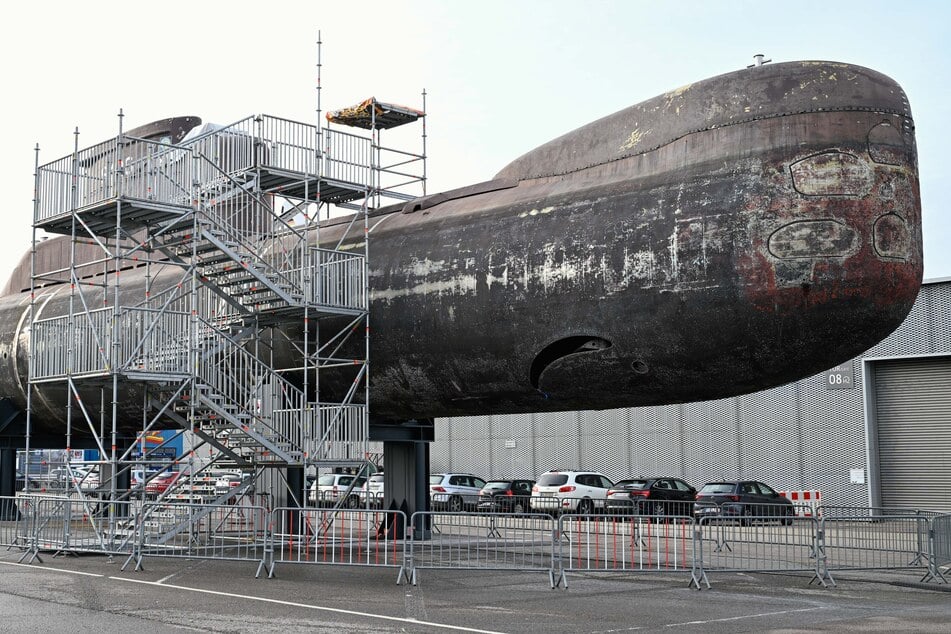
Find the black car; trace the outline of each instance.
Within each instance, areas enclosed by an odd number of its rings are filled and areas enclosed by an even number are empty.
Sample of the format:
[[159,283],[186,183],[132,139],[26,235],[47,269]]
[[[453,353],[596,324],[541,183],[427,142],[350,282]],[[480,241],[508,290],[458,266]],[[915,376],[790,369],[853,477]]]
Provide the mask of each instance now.
[[795,509],[791,501],[782,496],[766,484],[756,481],[728,481],[707,483],[698,491],[694,508],[694,514],[699,519],[705,517],[716,517],[737,519],[748,526],[754,517],[773,517],[780,518],[784,524],[791,524]]
[[607,513],[624,514],[665,515],[690,516],[697,491],[681,479],[668,477],[652,478],[622,479],[607,491],[605,507]]
[[530,510],[530,501],[535,480],[497,480],[487,482],[480,492],[477,505],[478,511],[489,512],[502,512],[523,513]]

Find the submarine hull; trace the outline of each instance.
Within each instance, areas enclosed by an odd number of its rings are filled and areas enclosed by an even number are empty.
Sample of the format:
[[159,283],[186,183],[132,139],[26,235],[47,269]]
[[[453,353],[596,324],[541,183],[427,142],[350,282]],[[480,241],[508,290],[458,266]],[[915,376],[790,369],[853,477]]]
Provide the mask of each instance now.
[[[922,278],[921,212],[913,122],[906,98],[895,81],[867,69],[828,61],[767,65],[698,82],[589,124],[515,160],[491,182],[372,212],[370,220],[370,413],[378,421],[470,415],[618,408],[723,398],[777,386],[826,369],[862,353],[892,332],[911,310]],[[28,296],[15,294],[0,299],[1,392],[22,404],[29,355]],[[61,429],[65,391],[53,385],[39,385],[34,403],[35,425]],[[141,393],[123,384],[119,416],[132,431],[141,427]],[[321,375],[321,398],[330,399],[347,391],[351,375]],[[38,318],[64,313],[68,292],[53,288]],[[297,361],[293,345],[275,340],[274,365],[292,368]],[[147,280],[135,268],[123,276],[123,293],[140,297]],[[347,218],[325,222],[320,237],[331,245],[346,233]],[[290,342],[304,338],[299,322],[280,325]],[[174,282],[170,268],[152,272],[155,288]],[[363,249],[361,238],[344,238],[343,248]]]

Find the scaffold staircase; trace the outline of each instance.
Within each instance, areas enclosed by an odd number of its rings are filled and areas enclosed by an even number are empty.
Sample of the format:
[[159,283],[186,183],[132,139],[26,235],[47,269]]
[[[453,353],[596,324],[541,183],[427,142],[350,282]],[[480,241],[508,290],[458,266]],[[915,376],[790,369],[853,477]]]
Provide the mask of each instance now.
[[[78,402],[81,395],[129,380],[144,386],[143,430],[176,428],[190,432],[217,450],[216,464],[248,470],[271,467],[364,466],[368,459],[369,426],[367,381],[368,358],[338,359],[335,352],[353,331],[364,332],[369,356],[368,327],[356,328],[368,316],[369,298],[366,255],[367,215],[385,199],[407,200],[406,184],[425,184],[425,164],[420,175],[409,174],[406,164],[425,159],[425,124],[422,156],[381,147],[378,131],[420,119],[424,112],[381,103],[372,98],[327,120],[371,131],[370,137],[260,114],[171,143],[122,134],[109,140],[37,168],[33,228],[98,245],[105,254],[103,269],[117,272],[96,287],[96,302],[86,296],[78,262],[69,263],[70,313],[34,319],[30,383],[67,382]],[[331,249],[320,245],[320,210],[333,206],[354,213],[356,249],[341,249],[342,239],[337,235]],[[302,324],[304,333],[315,332],[314,339],[288,343],[300,356],[283,369],[269,363],[267,338],[289,323]],[[319,372],[342,365],[355,374],[352,386],[333,403],[321,399]],[[145,298],[134,301],[119,292],[120,271],[145,266]],[[287,378],[286,371],[315,378],[301,387]],[[396,152],[388,168],[380,158],[390,151]],[[383,183],[388,172],[394,184]]]

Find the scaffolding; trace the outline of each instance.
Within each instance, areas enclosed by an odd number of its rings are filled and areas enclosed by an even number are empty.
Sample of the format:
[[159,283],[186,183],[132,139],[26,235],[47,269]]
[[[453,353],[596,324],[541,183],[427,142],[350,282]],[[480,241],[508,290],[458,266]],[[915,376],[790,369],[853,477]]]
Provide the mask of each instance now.
[[[32,398],[62,397],[66,450],[81,434],[99,449],[98,482],[90,487],[85,475],[67,480],[74,496],[96,495],[103,499],[233,504],[236,497],[288,483],[284,468],[366,468],[369,457],[369,218],[375,209],[425,194],[425,122],[420,152],[382,146],[381,131],[425,120],[425,91],[422,111],[368,99],[350,111],[365,115],[346,120],[332,112],[321,122],[318,43],[317,125],[266,115],[251,116],[229,125],[197,127],[180,139],[161,133],[140,136],[124,131],[121,111],[116,137],[81,149],[77,130],[72,154],[41,166],[36,152],[27,438],[29,457]],[[36,254],[38,232],[69,236],[70,255],[65,265],[45,270]],[[214,478],[227,470],[243,474],[228,491],[215,489]],[[188,449],[174,458],[163,449],[181,435]],[[307,506],[308,497],[286,486],[287,502]],[[172,436],[149,442],[161,430],[174,430]],[[157,484],[171,474],[174,482],[161,489]]]

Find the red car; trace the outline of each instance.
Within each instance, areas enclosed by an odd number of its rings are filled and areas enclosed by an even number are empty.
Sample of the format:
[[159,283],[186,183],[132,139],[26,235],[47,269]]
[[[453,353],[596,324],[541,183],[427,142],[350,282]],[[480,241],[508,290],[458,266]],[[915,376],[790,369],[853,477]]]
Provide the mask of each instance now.
[[153,494],[157,495],[163,493],[181,477],[182,472],[178,471],[173,471],[157,476],[147,483],[145,489],[147,494]]

